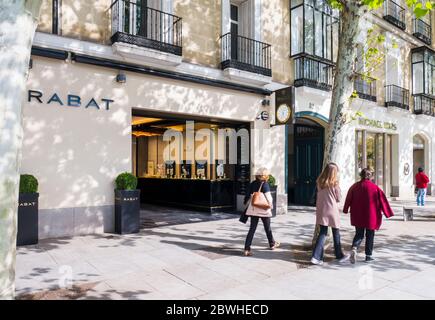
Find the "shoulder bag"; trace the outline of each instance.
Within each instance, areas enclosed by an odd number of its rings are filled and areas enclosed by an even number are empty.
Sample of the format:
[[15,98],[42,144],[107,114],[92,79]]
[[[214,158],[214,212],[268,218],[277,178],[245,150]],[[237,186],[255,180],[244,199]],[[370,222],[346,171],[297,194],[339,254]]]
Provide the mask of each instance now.
[[266,210],[271,208],[271,207],[266,197],[263,192],[261,192],[262,187],[264,182],[262,182],[258,191],[253,193],[251,204],[255,207]]

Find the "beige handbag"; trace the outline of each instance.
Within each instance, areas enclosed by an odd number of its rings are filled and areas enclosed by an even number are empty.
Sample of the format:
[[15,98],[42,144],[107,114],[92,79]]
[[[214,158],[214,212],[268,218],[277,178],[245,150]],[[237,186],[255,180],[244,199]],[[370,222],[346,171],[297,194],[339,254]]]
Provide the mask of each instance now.
[[267,210],[271,208],[271,206],[268,201],[264,193],[262,191],[261,193],[262,185],[265,183],[263,182],[262,182],[258,191],[253,193],[251,204],[255,207],[258,208],[265,210]]

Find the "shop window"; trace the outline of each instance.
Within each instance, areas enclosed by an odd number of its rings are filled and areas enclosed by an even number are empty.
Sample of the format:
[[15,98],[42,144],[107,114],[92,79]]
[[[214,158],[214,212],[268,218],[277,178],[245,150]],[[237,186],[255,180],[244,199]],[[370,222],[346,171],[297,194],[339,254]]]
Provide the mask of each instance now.
[[330,61],[335,61],[338,48],[338,40],[339,24],[338,11],[332,9],[329,5],[326,0],[291,0],[291,56],[302,55],[310,55]]
[[[153,178],[200,179],[212,180],[219,179],[235,180],[237,166],[243,164],[249,164],[249,159],[242,159],[244,155],[249,154],[244,148],[249,145],[249,132],[245,129],[241,131],[236,130],[232,127],[228,127],[223,124],[215,124],[203,122],[190,122],[193,127],[188,127],[186,120],[178,120],[133,116],[132,143],[133,171],[138,177]],[[225,131],[229,133],[223,139],[219,134]],[[170,134],[172,138],[168,141],[168,130],[172,130]],[[231,132],[235,132],[237,136],[230,137]],[[191,128],[193,137],[188,136]],[[245,131],[246,136],[242,135]]]
[[392,135],[381,133],[368,132],[364,130],[356,130],[356,164],[355,168],[356,180],[360,179],[359,174],[363,168],[368,168],[372,173],[372,181],[382,188],[387,194],[391,194],[392,190]]

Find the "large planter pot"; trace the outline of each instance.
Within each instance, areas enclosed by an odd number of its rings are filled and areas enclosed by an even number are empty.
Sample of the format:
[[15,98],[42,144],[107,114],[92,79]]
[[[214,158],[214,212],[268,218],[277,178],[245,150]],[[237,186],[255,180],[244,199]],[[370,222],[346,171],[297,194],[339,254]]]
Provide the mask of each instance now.
[[18,212],[17,225],[17,246],[28,245],[33,245],[38,243],[38,203],[39,193],[20,193],[19,196]]
[[276,216],[277,208],[277,186],[270,186],[271,194],[273,199],[273,203],[272,216],[274,217]]
[[115,232],[119,234],[125,234],[138,233],[140,228],[140,190],[115,190]]

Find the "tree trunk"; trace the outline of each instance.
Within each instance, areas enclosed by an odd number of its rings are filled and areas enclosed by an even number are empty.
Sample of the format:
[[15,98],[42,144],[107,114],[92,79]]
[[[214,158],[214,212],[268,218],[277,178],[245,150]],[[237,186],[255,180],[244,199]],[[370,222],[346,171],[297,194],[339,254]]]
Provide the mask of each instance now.
[[19,173],[22,138],[22,104],[26,86],[32,41],[37,25],[42,0],[2,0],[0,4],[0,299],[13,299],[15,292],[15,270],[18,195]]
[[358,1],[349,0],[341,11],[340,16],[341,30],[339,38],[338,53],[331,102],[330,115],[329,113],[330,124],[327,129],[327,137],[325,149],[324,166],[329,162],[337,162],[338,141],[337,137],[346,120],[346,113],[349,108],[349,100],[353,91],[353,78],[354,63],[356,56],[356,50],[357,38],[360,32],[360,25],[363,15],[367,12],[366,7],[362,7]]

